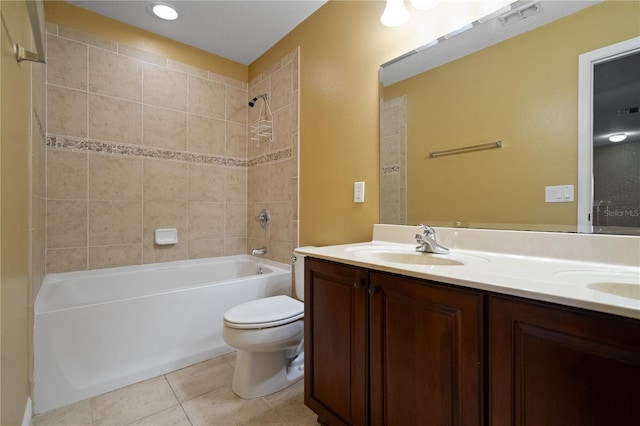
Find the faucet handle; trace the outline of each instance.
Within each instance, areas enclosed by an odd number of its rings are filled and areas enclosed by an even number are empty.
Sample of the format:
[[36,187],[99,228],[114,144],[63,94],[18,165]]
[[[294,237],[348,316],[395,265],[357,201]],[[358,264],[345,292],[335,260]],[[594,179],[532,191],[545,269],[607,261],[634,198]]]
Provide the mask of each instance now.
[[[428,237],[433,238],[435,237],[435,230],[430,226],[422,224],[419,224],[418,226],[423,233],[423,235]],[[419,235],[416,235],[416,239],[418,236]]]

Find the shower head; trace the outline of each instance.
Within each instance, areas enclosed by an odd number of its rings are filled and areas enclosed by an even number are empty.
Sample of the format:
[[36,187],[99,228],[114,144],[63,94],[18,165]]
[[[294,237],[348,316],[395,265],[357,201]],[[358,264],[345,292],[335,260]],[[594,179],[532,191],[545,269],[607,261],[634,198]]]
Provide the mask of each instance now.
[[258,96],[253,98],[252,100],[248,102],[248,104],[250,107],[254,107],[257,100],[260,98],[264,99],[266,102],[267,96],[266,92],[265,94],[258,95]]

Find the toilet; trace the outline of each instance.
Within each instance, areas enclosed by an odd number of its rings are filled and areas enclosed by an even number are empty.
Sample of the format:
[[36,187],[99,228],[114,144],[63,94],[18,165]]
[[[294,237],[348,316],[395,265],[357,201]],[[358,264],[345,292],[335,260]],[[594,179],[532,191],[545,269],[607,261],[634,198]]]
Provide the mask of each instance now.
[[304,297],[304,256],[296,254],[292,272],[295,294],[300,300],[284,295],[274,296],[255,300],[238,305],[230,309],[224,314],[223,325],[223,337],[226,343],[237,350],[232,385],[232,389],[235,394],[246,399],[259,397],[279,391],[299,381],[304,374],[303,329],[304,305],[301,301]]

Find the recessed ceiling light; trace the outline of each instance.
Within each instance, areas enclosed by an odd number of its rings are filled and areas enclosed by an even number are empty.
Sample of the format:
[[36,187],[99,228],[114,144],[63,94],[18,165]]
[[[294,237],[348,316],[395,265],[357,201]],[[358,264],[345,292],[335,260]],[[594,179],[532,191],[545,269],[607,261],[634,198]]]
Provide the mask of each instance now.
[[176,10],[172,7],[166,4],[161,3],[153,4],[152,10],[155,15],[160,18],[166,20],[175,20],[178,18],[178,14]]
[[627,137],[628,136],[624,133],[618,133],[620,134],[615,134],[610,136],[609,139],[610,142],[619,142],[624,141]]

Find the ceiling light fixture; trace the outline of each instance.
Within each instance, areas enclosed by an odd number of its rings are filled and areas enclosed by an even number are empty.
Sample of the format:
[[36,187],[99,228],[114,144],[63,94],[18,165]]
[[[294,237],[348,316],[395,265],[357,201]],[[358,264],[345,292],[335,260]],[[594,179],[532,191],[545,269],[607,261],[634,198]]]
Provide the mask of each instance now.
[[628,136],[624,133],[619,133],[610,136],[609,139],[610,142],[614,142],[615,143],[624,141],[627,137]]
[[405,7],[404,0],[387,0],[385,8],[380,20],[382,24],[389,27],[393,27],[401,25],[405,23],[409,18],[409,13]]
[[176,10],[171,6],[167,4],[161,3],[155,3],[152,8],[153,13],[158,17],[164,20],[175,20],[178,18],[178,14]]

